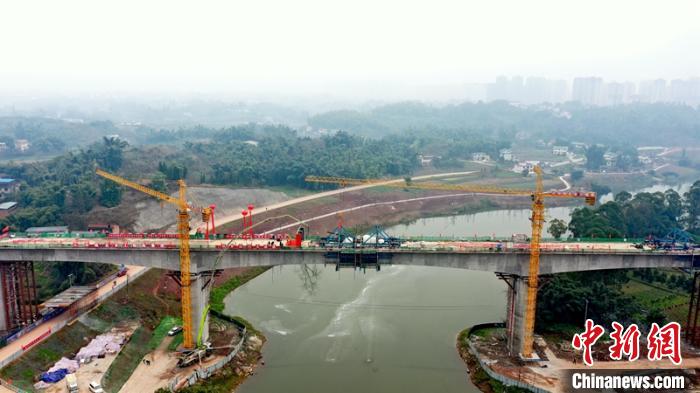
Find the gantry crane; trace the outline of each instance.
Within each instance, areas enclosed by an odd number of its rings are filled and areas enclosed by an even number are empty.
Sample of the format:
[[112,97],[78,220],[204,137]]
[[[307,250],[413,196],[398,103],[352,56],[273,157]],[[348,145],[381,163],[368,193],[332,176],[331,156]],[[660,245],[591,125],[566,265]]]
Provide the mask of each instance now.
[[584,198],[587,204],[594,205],[596,201],[596,194],[592,192],[560,191],[543,191],[542,171],[539,166],[535,166],[534,171],[536,178],[536,186],[534,191],[503,188],[491,186],[469,185],[458,185],[428,182],[414,183],[408,179],[404,182],[387,183],[386,180],[376,179],[355,179],[336,177],[329,177],[309,176],[305,178],[307,182],[338,184],[342,186],[355,185],[363,185],[376,183],[382,186],[417,189],[459,191],[489,194],[500,194],[518,196],[530,196],[532,200],[532,207],[531,226],[532,230],[530,246],[529,273],[524,337],[522,357],[527,359],[532,358],[534,326],[535,322],[538,282],[541,232],[544,220],[544,198]]
[[[180,261],[180,272],[181,294],[183,329],[183,345],[185,349],[190,349],[194,348],[192,333],[191,299],[190,260],[189,237],[190,228],[189,223],[190,217],[189,213],[191,209],[187,202],[186,195],[186,184],[184,180],[178,180],[179,191],[177,199],[166,194],[149,188],[123,178],[98,169],[96,169],[96,174],[119,184],[139,191],[154,197],[160,200],[177,206],[178,210],[179,257]],[[207,207],[196,210],[202,210],[202,219],[207,222],[212,216],[211,207]]]

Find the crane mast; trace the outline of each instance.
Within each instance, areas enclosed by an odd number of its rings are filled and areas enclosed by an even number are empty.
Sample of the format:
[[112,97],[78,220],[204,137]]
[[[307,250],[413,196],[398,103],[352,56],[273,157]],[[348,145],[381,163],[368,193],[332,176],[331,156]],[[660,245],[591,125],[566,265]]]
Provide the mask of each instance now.
[[187,349],[194,349],[192,329],[191,302],[191,291],[189,233],[190,229],[189,222],[189,208],[186,197],[186,183],[182,180],[178,180],[179,191],[178,198],[174,198],[164,193],[149,188],[102,170],[96,168],[96,174],[102,177],[123,185],[177,206],[178,210],[179,255],[180,265],[181,297],[182,308],[183,330],[183,346]]
[[532,227],[528,276],[528,285],[522,358],[532,358],[534,327],[535,323],[538,283],[541,235],[544,221],[545,198],[583,198],[588,205],[595,205],[597,195],[593,192],[567,191],[543,191],[542,169],[538,165],[533,168],[536,178],[535,190],[518,190],[491,186],[471,185],[458,185],[438,183],[412,183],[408,179],[404,182],[396,181],[389,182],[381,179],[356,179],[337,177],[306,176],[306,182],[330,184],[337,184],[342,186],[375,184],[381,186],[400,188],[452,191],[458,191],[487,194],[521,196],[531,196],[532,202],[531,229]]
[[522,357],[527,358],[532,358],[534,327],[535,323],[536,309],[539,275],[540,249],[540,240],[544,218],[544,204],[542,174],[541,168],[537,165],[534,169],[536,176],[536,187],[535,191],[532,195],[532,207],[531,226],[532,228],[530,250],[527,297],[524,336]]

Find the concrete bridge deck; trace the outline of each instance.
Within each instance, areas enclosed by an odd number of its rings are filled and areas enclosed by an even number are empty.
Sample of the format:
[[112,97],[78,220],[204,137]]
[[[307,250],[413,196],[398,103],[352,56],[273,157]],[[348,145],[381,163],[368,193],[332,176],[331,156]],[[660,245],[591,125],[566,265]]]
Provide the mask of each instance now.
[[[472,248],[451,247],[381,249],[377,250],[359,249],[344,250],[343,255],[355,260],[359,252],[387,264],[444,267],[504,273],[509,286],[507,323],[509,349],[514,355],[521,351],[524,327],[529,259],[529,248],[515,247],[500,251],[487,247]],[[192,290],[191,297],[193,326],[197,335],[201,325],[203,329],[202,337],[206,342],[208,335],[208,319],[206,312],[211,286],[206,284],[208,279],[197,274],[218,269],[241,267],[333,263],[338,260],[328,260],[329,250],[318,247],[283,249],[230,249],[205,242],[192,244],[191,253]],[[82,244],[60,244],[39,241],[26,244],[12,244],[0,241],[0,261],[69,262],[90,262],[144,266],[176,271],[180,271],[179,250],[171,244],[148,247],[125,243],[123,248],[92,244],[85,248]],[[545,247],[540,253],[540,274],[552,274],[579,271],[642,268],[689,268],[700,267],[693,251],[648,251],[638,250],[628,244],[624,246],[588,248],[579,246],[555,249]]]
[[[668,267],[687,268],[700,266],[700,260],[693,252],[685,251],[666,252],[601,250],[597,251],[541,251],[540,274],[549,274],[595,270]],[[0,261],[25,261],[96,262],[101,263],[135,265],[180,271],[178,249],[148,248],[86,248],[40,247],[35,246],[31,248],[0,248]],[[523,276],[528,275],[529,250],[490,251],[486,250],[457,251],[403,249],[380,250],[392,258],[385,260],[392,264],[457,268],[481,271],[499,272]],[[325,249],[315,248],[260,250],[221,250],[213,248],[191,248],[192,273],[239,267],[310,264],[328,263]]]

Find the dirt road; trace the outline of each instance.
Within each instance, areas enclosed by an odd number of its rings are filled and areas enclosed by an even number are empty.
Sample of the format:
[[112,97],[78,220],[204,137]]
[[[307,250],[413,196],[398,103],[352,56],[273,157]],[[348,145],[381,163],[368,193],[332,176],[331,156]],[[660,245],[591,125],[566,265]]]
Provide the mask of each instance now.
[[169,352],[167,348],[174,337],[166,336],[156,350],[143,357],[151,362],[147,365],[142,361],[119,391],[126,393],[144,391],[144,387],[148,387],[148,391],[154,391],[162,387],[166,387],[171,378],[174,376],[173,370],[177,369],[177,359],[174,355],[174,352]]

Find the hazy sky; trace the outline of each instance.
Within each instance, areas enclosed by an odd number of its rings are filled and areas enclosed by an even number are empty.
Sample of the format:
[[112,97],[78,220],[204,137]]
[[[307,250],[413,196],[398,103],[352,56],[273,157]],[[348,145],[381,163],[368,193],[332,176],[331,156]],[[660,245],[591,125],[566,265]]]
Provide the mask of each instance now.
[[559,78],[593,75],[615,80],[700,76],[700,1],[589,0],[467,1],[294,0],[278,1],[126,1],[53,1],[3,0],[0,4],[0,90],[100,91],[105,90],[230,92],[253,91],[279,92],[283,94],[343,91],[361,93],[387,85],[436,85],[492,81],[498,74],[543,76]]

